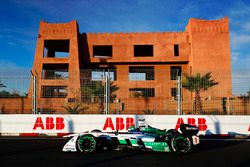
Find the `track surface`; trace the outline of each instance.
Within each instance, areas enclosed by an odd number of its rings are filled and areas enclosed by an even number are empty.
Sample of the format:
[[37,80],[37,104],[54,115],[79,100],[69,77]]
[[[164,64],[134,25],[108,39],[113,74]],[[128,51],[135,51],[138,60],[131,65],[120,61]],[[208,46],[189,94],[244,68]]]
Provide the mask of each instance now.
[[0,137],[0,167],[11,166],[35,166],[33,167],[42,166],[46,166],[60,167],[69,166],[102,167],[106,166],[111,167],[134,167],[132,166],[140,167],[140,166],[144,167],[148,166],[152,167],[165,166],[172,167],[179,166],[188,167],[186,166],[209,167],[221,166],[226,167],[250,167],[250,141],[232,141],[202,140],[200,145],[195,148],[192,152],[187,155],[179,155],[172,153],[146,152],[138,151],[134,150],[121,152],[117,151],[105,151],[88,154],[74,153],[65,153],[60,151],[67,140],[59,138],[8,138]]

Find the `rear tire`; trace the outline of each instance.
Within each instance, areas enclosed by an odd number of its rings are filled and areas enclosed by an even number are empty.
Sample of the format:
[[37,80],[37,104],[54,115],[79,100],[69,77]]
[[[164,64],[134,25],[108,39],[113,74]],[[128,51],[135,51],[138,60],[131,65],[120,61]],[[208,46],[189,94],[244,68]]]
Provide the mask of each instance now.
[[191,148],[191,143],[189,138],[184,136],[180,134],[178,134],[174,136],[171,140],[170,144],[173,151],[179,153],[184,153],[184,154],[189,152]]
[[96,145],[97,145],[95,137],[89,134],[85,135],[83,135],[78,138],[77,143],[77,148],[82,152],[86,153],[90,153],[96,150]]

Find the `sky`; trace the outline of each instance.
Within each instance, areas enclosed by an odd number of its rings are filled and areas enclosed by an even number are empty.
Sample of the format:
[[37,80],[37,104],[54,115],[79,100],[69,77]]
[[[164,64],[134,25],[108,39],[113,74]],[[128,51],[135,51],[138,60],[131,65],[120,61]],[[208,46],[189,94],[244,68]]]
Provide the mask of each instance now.
[[189,18],[197,18],[210,20],[219,19],[225,17],[229,17],[230,23],[230,38],[231,60],[233,79],[238,78],[244,78],[244,80],[233,80],[233,85],[245,85],[250,91],[250,75],[249,71],[250,57],[250,0],[164,0],[0,0],[0,75],[9,74],[8,70],[15,71],[12,75],[17,75],[23,71],[31,71],[35,51],[36,41],[40,21],[44,20],[48,22],[67,22],[77,19],[81,33],[96,32],[164,32],[185,31],[185,26],[187,25]]

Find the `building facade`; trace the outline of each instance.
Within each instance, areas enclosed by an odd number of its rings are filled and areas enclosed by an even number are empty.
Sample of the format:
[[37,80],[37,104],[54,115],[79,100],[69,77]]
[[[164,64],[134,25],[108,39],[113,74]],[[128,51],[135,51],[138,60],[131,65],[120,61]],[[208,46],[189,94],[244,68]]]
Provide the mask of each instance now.
[[[219,20],[203,20],[190,18],[184,32],[146,32],[124,33],[80,33],[77,22],[75,20],[68,23],[48,23],[41,20],[38,34],[34,62],[32,70],[38,79],[37,84],[37,95],[38,107],[44,110],[64,112],[64,105],[76,103],[78,95],[80,98],[80,102],[85,103],[83,98],[87,94],[84,88],[95,81],[101,81],[100,76],[104,76],[108,72],[113,84],[119,89],[114,92],[115,96],[110,102],[110,113],[114,113],[118,111],[125,114],[129,113],[138,114],[145,113],[145,109],[152,111],[158,114],[170,113],[176,111],[176,102],[175,98],[177,89],[177,78],[184,73],[191,74],[212,72],[213,79],[219,83],[209,91],[202,93],[202,98],[205,99],[228,97],[232,96],[232,89],[230,55],[229,26],[229,21],[227,17]],[[187,100],[190,103],[186,105],[183,99],[183,110],[189,111],[192,107],[193,94],[186,90],[182,90],[182,98]],[[86,102],[86,113],[99,113],[100,107],[95,108],[93,96],[89,95],[90,101]],[[31,83],[28,95],[28,99],[32,97],[32,92],[33,84]],[[93,104],[92,110],[89,109],[91,101]],[[99,99],[99,104],[104,102]],[[99,84],[103,85],[103,81]]]

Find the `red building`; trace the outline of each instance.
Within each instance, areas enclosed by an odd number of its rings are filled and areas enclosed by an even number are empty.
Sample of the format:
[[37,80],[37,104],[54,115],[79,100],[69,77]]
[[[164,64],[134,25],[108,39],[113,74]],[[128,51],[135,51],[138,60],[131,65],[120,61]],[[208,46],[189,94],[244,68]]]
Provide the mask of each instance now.
[[[64,106],[70,103],[75,103],[75,99],[78,93],[81,98],[85,93],[82,88],[86,85],[86,79],[92,80],[100,75],[101,70],[110,71],[111,77],[114,83],[120,89],[115,92],[117,103],[111,103],[110,114],[120,109],[122,103],[123,110],[121,113],[142,113],[145,109],[157,111],[158,114],[165,114],[176,113],[176,101],[173,99],[176,94],[176,76],[186,73],[192,74],[212,72],[212,76],[219,84],[209,91],[202,94],[202,99],[214,99],[224,97],[228,97],[232,95],[231,69],[230,60],[229,21],[227,18],[211,21],[190,18],[184,32],[145,32],[123,33],[80,33],[77,22],[75,20],[68,23],[48,23],[41,20],[38,34],[34,62],[32,71],[37,73],[38,80],[37,89],[38,110],[51,111],[64,113]],[[183,110],[187,112],[192,109],[192,94],[186,90],[183,90]],[[87,106],[86,113],[100,113],[94,103],[88,102]],[[30,87],[28,99],[32,98],[32,83]],[[212,105],[220,105],[221,100]]]

